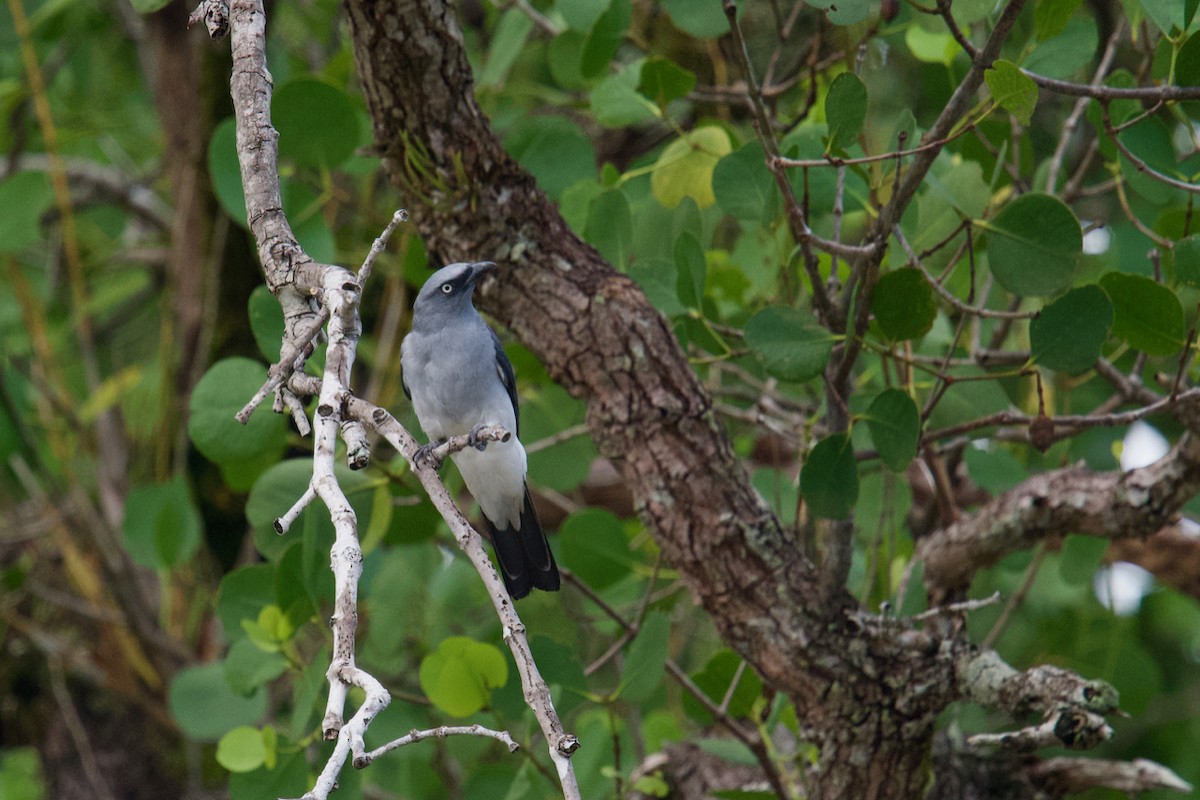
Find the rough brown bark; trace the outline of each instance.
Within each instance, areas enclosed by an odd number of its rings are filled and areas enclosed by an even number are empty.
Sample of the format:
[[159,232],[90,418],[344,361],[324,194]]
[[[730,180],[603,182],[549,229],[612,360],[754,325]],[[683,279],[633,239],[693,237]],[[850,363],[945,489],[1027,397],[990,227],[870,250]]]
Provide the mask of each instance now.
[[392,181],[399,187],[435,263],[488,259],[504,264],[503,276],[482,287],[482,304],[540,358],[557,381],[588,404],[588,423],[601,452],[618,464],[660,546],[731,645],[744,655],[770,684],[794,698],[808,737],[823,746],[811,797],[910,797],[924,784],[922,768],[936,715],[953,697],[950,663],[899,646],[892,627],[854,623],[848,611],[853,601],[842,591],[830,605],[821,603],[816,570],[791,532],[784,530],[758,496],[718,424],[710,403],[665,321],[630,280],[614,270],[570,231],[531,179],[501,148],[473,97],[473,82],[452,10],[442,3],[351,0],[348,6],[353,45],[377,143]]

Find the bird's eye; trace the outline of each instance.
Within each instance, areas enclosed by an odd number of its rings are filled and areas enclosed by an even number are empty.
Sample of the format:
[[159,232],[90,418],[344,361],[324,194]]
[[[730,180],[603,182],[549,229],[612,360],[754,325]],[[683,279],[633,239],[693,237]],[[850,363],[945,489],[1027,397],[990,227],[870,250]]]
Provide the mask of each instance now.
[[446,283],[441,286],[442,293],[448,294],[452,293],[453,289],[453,285],[450,283]]

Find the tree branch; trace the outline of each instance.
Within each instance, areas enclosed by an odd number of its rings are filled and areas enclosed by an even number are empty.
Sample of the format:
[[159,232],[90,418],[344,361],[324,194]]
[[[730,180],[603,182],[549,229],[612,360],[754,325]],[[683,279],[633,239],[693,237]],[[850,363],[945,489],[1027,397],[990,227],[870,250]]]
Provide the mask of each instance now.
[[994,563],[1008,553],[1027,548],[1048,537],[1060,536],[1067,531],[1114,539],[1150,536],[1172,521],[1179,508],[1200,490],[1200,439],[1188,432],[1166,456],[1150,466],[1125,472],[1094,473],[1077,466],[1036,475],[977,510],[921,540],[915,556],[925,563],[925,582],[936,597],[964,588],[976,570]]

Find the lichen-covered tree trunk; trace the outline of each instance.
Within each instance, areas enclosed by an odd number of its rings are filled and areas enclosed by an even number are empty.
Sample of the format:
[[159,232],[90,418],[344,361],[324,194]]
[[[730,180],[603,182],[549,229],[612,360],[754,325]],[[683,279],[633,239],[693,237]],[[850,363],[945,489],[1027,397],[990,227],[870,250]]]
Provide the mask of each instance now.
[[349,19],[360,77],[385,167],[419,228],[434,263],[490,259],[504,265],[499,278],[482,287],[482,304],[542,360],[553,377],[588,405],[588,425],[603,454],[618,464],[658,542],[729,644],[745,656],[770,685],[794,698],[806,736],[823,747],[811,797],[899,798],[917,796],[925,782],[922,772],[936,715],[953,697],[950,661],[904,645],[899,625],[873,620],[856,624],[849,594],[822,603],[817,568],[804,556],[800,542],[763,504],[715,418],[711,404],[668,326],[637,287],[573,234],[527,173],[504,152],[473,97],[473,82],[452,8],[434,0],[395,2],[349,0]]

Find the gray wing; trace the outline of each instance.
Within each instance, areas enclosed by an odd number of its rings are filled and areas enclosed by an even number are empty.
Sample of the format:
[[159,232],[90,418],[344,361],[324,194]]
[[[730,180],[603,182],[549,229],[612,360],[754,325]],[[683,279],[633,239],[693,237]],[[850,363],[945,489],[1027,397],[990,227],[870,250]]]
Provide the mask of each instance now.
[[517,429],[513,434],[519,437],[519,408],[515,383],[515,374],[512,366],[495,332],[488,328],[493,340],[497,372],[500,379],[509,396],[512,406]]

